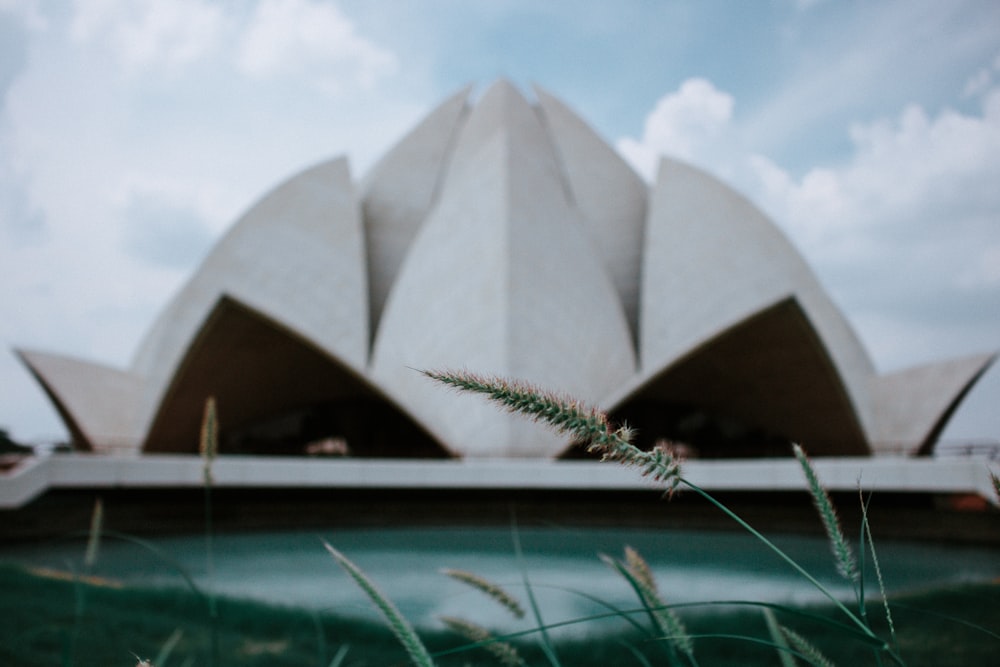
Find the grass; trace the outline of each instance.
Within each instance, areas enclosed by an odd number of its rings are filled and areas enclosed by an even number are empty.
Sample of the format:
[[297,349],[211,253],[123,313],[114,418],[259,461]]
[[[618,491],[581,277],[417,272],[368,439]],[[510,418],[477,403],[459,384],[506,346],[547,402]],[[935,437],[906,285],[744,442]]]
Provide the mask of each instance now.
[[[148,659],[156,656],[165,641],[178,630],[182,633],[167,665],[208,664],[213,648],[209,612],[202,597],[186,589],[120,588],[104,582],[85,582],[87,606],[78,618],[73,611],[77,584],[68,578],[59,578],[5,565],[0,568],[0,619],[0,664],[16,666],[99,665],[135,665],[133,654]],[[319,633],[314,615],[302,610],[279,608],[246,601],[218,598],[216,623],[221,664],[254,666],[277,665],[328,665],[338,645],[347,637],[364,649],[370,664],[392,664],[400,661],[391,632],[377,625],[321,618]],[[79,630],[73,655],[68,655],[71,635]]]
[[[643,451],[632,445],[629,427],[612,428],[603,412],[523,383],[465,373],[426,373],[428,377],[458,390],[481,394],[511,412],[523,414],[569,436],[606,460],[633,467],[663,486],[668,496],[683,488],[700,496],[749,533],[826,598],[824,605],[806,609],[751,602],[672,605],[666,601],[641,554],[626,545],[623,558],[600,556],[634,590],[637,601],[633,609],[609,608],[608,614],[571,621],[586,626],[585,638],[554,640],[525,567],[515,520],[512,536],[534,629],[504,636],[460,618],[442,619],[447,631],[419,634],[371,578],[333,545],[322,543],[331,557],[365,593],[385,620],[385,625],[220,598],[210,591],[124,588],[90,576],[99,549],[103,510],[96,505],[82,571],[55,576],[0,566],[1,613],[5,621],[0,632],[0,660],[11,665],[80,665],[147,664],[145,656],[156,655],[156,667],[187,665],[394,665],[548,664],[552,667],[621,664],[686,666],[725,665],[888,665],[990,664],[1000,647],[1000,586],[997,582],[929,592],[912,599],[887,600],[862,496],[863,520],[857,555],[842,530],[835,509],[802,447],[793,447],[841,575],[854,588],[853,606],[837,598],[787,553],[725,505],[684,477],[680,463],[666,446]],[[212,572],[211,469],[218,434],[213,401],[208,400],[201,441],[204,469],[207,568]],[[445,574],[475,588],[516,616],[525,615],[520,603],[494,584],[465,571],[447,570]],[[880,585],[876,600],[865,594],[863,574],[869,557]]]
[[[210,646],[207,610],[203,599],[187,589],[119,588],[100,581],[85,582],[87,607],[79,621],[74,620],[75,584],[69,579],[35,573],[18,567],[0,565],[0,665],[50,667],[65,664],[69,656],[76,667],[133,667],[133,654],[152,660],[176,629],[182,633],[169,661],[156,667],[205,664]],[[329,614],[316,616],[304,610],[223,597],[217,599],[220,665],[328,667],[341,646],[349,647],[341,667],[407,665],[411,660],[390,631],[380,623],[348,619]],[[1000,629],[1000,583],[971,585],[892,599],[901,652],[910,667],[950,665],[991,665],[1000,650],[1000,639],[966,624]],[[769,638],[766,619],[759,609],[709,605],[679,609],[694,640],[701,665],[780,666],[775,649],[740,639],[717,638],[723,635]],[[637,650],[654,664],[662,664],[660,648],[637,632],[609,633],[599,620],[588,624],[595,632],[587,639],[553,641],[562,664],[576,666],[641,665],[631,650]],[[874,665],[870,651],[861,644],[846,643],[841,633],[804,618],[778,613],[779,621],[805,636],[837,665]],[[421,637],[432,654],[467,645],[466,638],[443,627],[440,631],[421,631]],[[474,649],[448,656],[434,655],[438,665],[499,665],[497,659],[484,649]],[[510,640],[527,664],[536,665],[546,661],[533,636]],[[78,621],[81,625],[75,656],[64,655],[69,637]],[[836,617],[836,611],[827,605],[808,609],[827,617]],[[868,611],[876,617],[881,603],[873,602]]]
[[[796,443],[792,451],[801,466],[809,491],[826,531],[838,572],[854,589],[855,604],[853,609],[836,597],[795,560],[726,505],[684,477],[680,461],[666,445],[643,451],[631,443],[634,433],[627,425],[612,426],[603,412],[569,397],[542,390],[525,382],[458,371],[423,371],[424,376],[458,391],[479,394],[506,411],[524,416],[572,438],[589,452],[601,455],[601,460],[633,467],[665,488],[668,497],[683,488],[702,497],[756,539],[827,598],[836,618],[821,623],[826,629],[835,628],[840,638],[836,646],[860,644],[867,658],[880,666],[884,664],[907,665],[901,654],[902,643],[891,614],[865,512],[860,543],[863,558],[859,561],[843,532],[834,507],[804,450]],[[666,656],[668,664],[700,667],[701,661],[695,656],[694,641],[698,636],[716,641],[735,641],[762,647],[774,653],[783,665],[794,664],[797,658],[817,666],[834,664],[821,647],[789,625],[779,623],[773,607],[763,615],[767,634],[727,633],[715,628],[706,633],[689,632],[670,606],[663,604],[641,558],[637,564],[626,551],[626,560],[605,559],[631,584],[651,621],[651,637],[667,646]],[[874,609],[860,577],[869,551],[879,579],[879,598]],[[978,626],[978,630],[995,639],[1000,635]],[[994,487],[1000,496],[1000,480],[993,474]],[[877,627],[876,619],[881,613],[886,628]],[[428,667],[430,662],[414,663]],[[551,660],[554,667],[559,667],[557,660]],[[546,653],[555,655],[550,646]]]

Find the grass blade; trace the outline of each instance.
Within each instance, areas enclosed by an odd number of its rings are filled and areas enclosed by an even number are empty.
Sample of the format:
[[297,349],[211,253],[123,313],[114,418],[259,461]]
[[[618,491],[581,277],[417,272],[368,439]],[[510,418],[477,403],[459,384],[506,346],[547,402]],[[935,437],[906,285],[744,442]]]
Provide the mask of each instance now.
[[156,659],[151,663],[157,667],[166,667],[168,659],[184,634],[181,628],[177,628],[163,644],[157,654]]
[[765,608],[762,610],[770,637],[777,647],[779,659],[783,667],[796,667],[796,663],[793,656],[790,653],[790,647],[775,616],[774,612],[769,608]]
[[630,643],[620,640],[615,642],[630,652],[640,664],[643,667],[652,667],[652,665],[645,655],[640,652],[637,648]]
[[84,568],[88,571],[92,569],[96,563],[98,555],[103,525],[103,504],[101,499],[97,497],[93,509],[84,560]]
[[871,555],[873,567],[875,572],[881,598],[893,648],[898,653],[899,649],[897,637],[888,599],[885,585],[875,548],[874,541],[871,534],[870,523],[868,519],[868,502],[862,499],[862,520],[865,542]]
[[340,667],[343,663],[346,658],[348,652],[350,648],[350,645],[344,643],[338,650],[334,656],[329,666],[330,667]]
[[532,587],[524,560],[517,523],[512,510],[511,527],[512,540],[517,561],[535,622],[541,638],[541,648],[553,667],[561,667],[559,660],[550,638]]
[[398,610],[395,606],[375,585],[362,570],[339,551],[324,540],[323,545],[339,565],[343,568],[375,605],[386,619],[393,633],[403,646],[415,666],[419,667],[433,667],[434,663],[428,651],[412,626]]

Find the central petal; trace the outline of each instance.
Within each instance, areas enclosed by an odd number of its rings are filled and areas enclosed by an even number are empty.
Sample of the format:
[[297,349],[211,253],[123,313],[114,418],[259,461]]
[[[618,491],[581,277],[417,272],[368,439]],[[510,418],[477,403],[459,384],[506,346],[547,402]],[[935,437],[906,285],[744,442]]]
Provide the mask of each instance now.
[[512,376],[554,387],[571,387],[581,399],[597,403],[634,374],[635,360],[631,335],[619,297],[592,242],[582,216],[569,195],[568,181],[554,152],[552,141],[534,108],[509,84],[501,81],[489,89],[463,126],[438,200],[416,238],[390,294],[374,345],[372,374],[455,451],[470,456],[535,456],[558,453],[567,443],[537,425],[500,413],[476,399],[433,390],[412,368],[469,367],[485,373]]

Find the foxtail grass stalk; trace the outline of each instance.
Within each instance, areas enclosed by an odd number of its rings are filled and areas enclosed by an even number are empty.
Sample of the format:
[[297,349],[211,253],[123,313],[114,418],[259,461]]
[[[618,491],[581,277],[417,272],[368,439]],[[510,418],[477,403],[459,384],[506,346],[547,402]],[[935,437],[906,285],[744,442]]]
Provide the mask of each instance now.
[[857,561],[851,548],[841,528],[839,519],[827,492],[821,483],[811,462],[800,445],[794,443],[793,452],[801,467],[807,480],[807,487],[824,525],[825,530],[834,555],[838,573],[857,587],[859,580]]
[[506,609],[517,619],[523,618],[525,613],[518,600],[499,585],[473,573],[462,570],[452,569],[442,569],[441,573],[482,592]]
[[633,577],[643,603],[652,610],[653,617],[663,633],[671,638],[671,643],[675,649],[686,656],[692,665],[697,665],[694,655],[694,644],[684,624],[675,611],[667,606],[659,592],[658,587],[647,562],[638,552],[630,546],[626,546],[623,566],[629,574]]
[[696,666],[697,662],[694,656],[693,640],[678,615],[664,603],[658,592],[657,587],[646,562],[634,549],[626,546],[626,558],[624,562],[601,553],[600,558],[623,577],[632,586],[649,617],[658,638],[666,639],[673,652],[669,655],[671,664],[677,663],[677,653],[684,655],[689,664]]
[[[613,430],[604,413],[570,398],[541,390],[529,384],[500,378],[481,376],[466,372],[432,371],[421,371],[427,377],[458,390],[482,394],[508,411],[525,415],[570,436],[586,445],[588,451],[602,454],[602,460],[608,460],[639,468],[642,474],[664,484],[671,494],[681,485],[702,497],[752,535],[819,591],[865,635],[878,643],[896,663],[903,663],[872,631],[867,624],[848,608],[814,577],[786,553],[732,510],[709,493],[682,476],[679,460],[663,447],[644,452],[631,443],[632,431],[626,426]],[[850,550],[838,544],[837,549],[843,554],[850,554]],[[804,466],[808,476],[811,466]]]
[[805,638],[796,632],[784,626],[780,626],[781,633],[792,648],[806,659],[813,665],[817,667],[834,667],[834,665],[821,651]]
[[636,590],[641,602],[649,609],[655,624],[661,633],[670,638],[670,643],[676,650],[685,655],[692,664],[696,664],[693,641],[682,621],[675,611],[667,606],[659,592],[657,584],[646,560],[632,546],[625,546],[625,561],[618,561],[616,569],[623,573]]
[[498,662],[506,667],[521,667],[524,663],[515,647],[510,643],[496,639],[486,628],[463,619],[447,617],[441,617],[442,622],[450,629],[490,653]]
[[420,667],[433,667],[434,661],[414,629],[386,595],[381,592],[371,579],[356,565],[343,554],[324,540],[323,545],[335,560],[355,582],[375,605],[386,620],[395,637],[403,646],[415,666]]
[[213,483],[212,466],[218,452],[218,428],[215,397],[209,397],[206,401],[200,434],[199,449],[203,464],[203,479],[205,514],[206,572],[208,581],[207,596],[209,617],[210,647],[209,666],[219,665],[218,617],[217,601],[214,591],[214,566],[211,491]]
[[655,596],[659,594],[657,583],[647,562],[633,547],[626,545],[624,549],[624,564],[637,580]]
[[212,465],[218,453],[218,426],[216,404],[215,398],[210,395],[205,404],[199,442],[199,451],[203,464],[203,481],[206,488],[211,487],[213,482],[212,471]]
[[669,491],[674,490],[679,482],[680,465],[677,459],[661,447],[648,452],[639,449],[630,443],[634,433],[626,426],[613,430],[604,413],[568,397],[544,391],[526,383],[462,372],[443,372],[421,371],[425,376],[458,390],[482,394],[512,413],[523,414],[587,445],[588,451],[602,454],[602,460],[613,461],[640,469],[641,474],[665,485]]

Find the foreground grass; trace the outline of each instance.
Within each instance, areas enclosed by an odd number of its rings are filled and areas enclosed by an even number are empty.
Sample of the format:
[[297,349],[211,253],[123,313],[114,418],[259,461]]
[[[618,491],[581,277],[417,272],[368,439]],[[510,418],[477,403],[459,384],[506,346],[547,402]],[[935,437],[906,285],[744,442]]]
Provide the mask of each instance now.
[[[0,664],[15,666],[133,666],[136,661],[132,654],[151,659],[178,629],[181,635],[167,663],[156,667],[206,664],[209,649],[208,612],[204,599],[185,589],[118,588],[105,582],[80,583],[11,566],[0,566]],[[406,653],[385,625],[224,598],[218,600],[220,665],[329,666],[343,646],[349,647],[341,666],[410,664]],[[901,654],[910,667],[949,665],[992,665],[1000,651],[1000,582],[933,591],[892,601]],[[747,635],[766,639],[767,629],[760,610],[717,606],[701,606],[680,610],[696,643],[700,665],[780,665],[774,650],[743,640],[724,639],[721,635]],[[584,639],[556,641],[555,648],[563,664],[575,667],[643,664],[635,654],[637,650],[653,664],[664,664],[660,647],[635,635],[611,633],[608,622],[595,621],[583,626],[592,630]],[[873,665],[872,654],[862,646],[845,642],[842,633],[828,631],[824,626],[785,614],[781,621],[804,635],[838,665]],[[493,657],[479,648],[434,658],[439,665],[497,665]],[[430,651],[436,654],[462,645],[464,641],[446,630],[420,633]],[[548,663],[532,637],[515,642],[526,662],[533,665]],[[835,615],[835,611],[814,607],[813,611]]]

